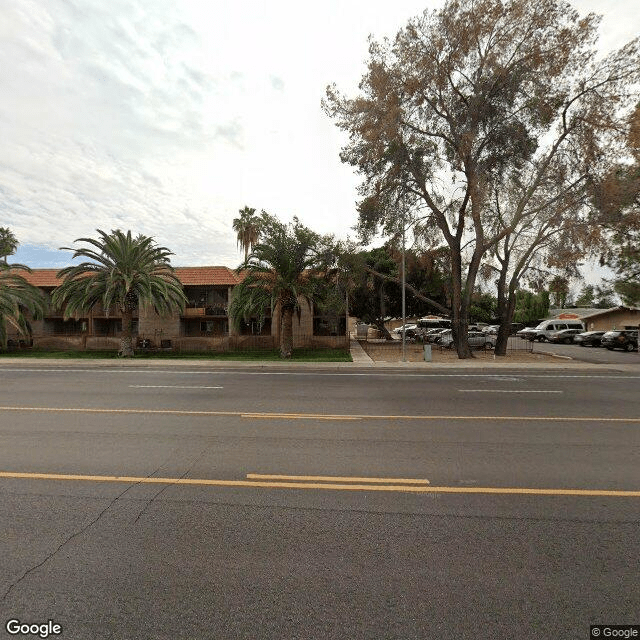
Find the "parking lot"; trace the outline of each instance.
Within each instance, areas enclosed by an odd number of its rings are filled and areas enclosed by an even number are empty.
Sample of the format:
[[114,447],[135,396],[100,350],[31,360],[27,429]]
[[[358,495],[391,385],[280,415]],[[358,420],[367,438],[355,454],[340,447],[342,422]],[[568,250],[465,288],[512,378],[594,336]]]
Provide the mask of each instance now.
[[567,345],[563,344],[558,345],[547,342],[540,343],[535,341],[533,351],[535,353],[551,353],[557,356],[564,356],[579,361],[597,364],[637,364],[640,368],[640,355],[638,351],[628,352],[617,350],[613,351],[600,347],[583,347],[571,344]]

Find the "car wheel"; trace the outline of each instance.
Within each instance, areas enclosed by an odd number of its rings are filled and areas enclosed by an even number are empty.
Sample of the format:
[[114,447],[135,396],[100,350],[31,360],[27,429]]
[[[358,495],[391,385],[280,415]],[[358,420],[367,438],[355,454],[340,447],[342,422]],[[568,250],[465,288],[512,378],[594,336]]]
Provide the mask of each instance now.
[[634,351],[635,349],[634,345],[631,343],[630,343],[626,345],[625,349],[629,352]]
[[486,347],[484,348],[490,350],[494,348],[494,344],[491,341],[487,341],[484,346]]
[[608,351],[609,350],[613,351],[615,349],[612,347],[606,347]]
[[450,350],[452,350],[454,347],[454,343],[452,342],[448,344],[447,344],[446,348]]
[[540,342],[544,342],[546,341],[546,337],[543,335],[540,336],[536,338]]
[[570,344],[572,342],[570,338],[567,338],[563,340],[564,344]]

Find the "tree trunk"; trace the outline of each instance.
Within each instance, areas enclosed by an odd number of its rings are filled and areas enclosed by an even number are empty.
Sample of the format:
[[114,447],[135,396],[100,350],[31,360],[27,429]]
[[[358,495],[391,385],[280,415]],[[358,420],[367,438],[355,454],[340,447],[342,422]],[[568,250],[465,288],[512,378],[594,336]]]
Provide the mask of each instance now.
[[508,303],[506,293],[507,286],[506,283],[506,268],[509,258],[507,253],[504,261],[501,266],[500,275],[497,284],[497,297],[496,312],[499,325],[494,352],[494,356],[506,356],[507,345],[511,327],[510,328],[511,319],[508,318]]
[[494,353],[497,356],[506,356],[506,353],[516,306],[516,281],[513,277],[507,287],[506,281],[506,274],[501,274],[498,284],[497,299],[497,315],[499,322],[499,326]]
[[132,320],[133,314],[131,310],[122,310],[122,322],[121,345],[120,351],[117,353],[121,357],[134,357],[132,330]]
[[384,318],[379,317],[375,319],[374,323],[375,323],[376,327],[380,332],[382,336],[385,340],[393,340],[393,338],[388,330],[384,324]]
[[292,355],[293,345],[293,307],[288,305],[283,306],[282,314],[280,340],[280,357],[284,359],[290,359]]
[[451,320],[453,341],[456,347],[459,359],[466,359],[474,357],[471,351],[468,341],[468,311],[463,303],[462,281],[461,274],[461,257],[459,252],[452,250],[451,254],[452,272],[451,276],[452,294],[452,311]]

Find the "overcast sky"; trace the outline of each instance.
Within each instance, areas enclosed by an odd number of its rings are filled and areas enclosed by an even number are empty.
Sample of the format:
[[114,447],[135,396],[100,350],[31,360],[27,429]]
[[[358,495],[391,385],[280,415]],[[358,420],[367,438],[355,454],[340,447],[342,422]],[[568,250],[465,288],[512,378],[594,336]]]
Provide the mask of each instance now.
[[[0,0],[0,225],[12,228],[22,246],[13,260],[35,267],[60,267],[68,263],[68,253],[56,251],[81,236],[95,236],[95,229],[126,229],[152,236],[175,253],[174,265],[238,265],[240,257],[230,223],[245,204],[289,220],[294,214],[316,231],[347,237],[356,221],[357,176],[337,157],[344,138],[319,105],[328,84],[333,83],[352,96],[365,69],[368,36],[392,36],[413,16],[441,4],[439,0],[330,0],[314,3],[289,0]],[[640,0],[575,0],[578,11],[603,13],[601,46],[604,51],[620,46],[640,33]]]

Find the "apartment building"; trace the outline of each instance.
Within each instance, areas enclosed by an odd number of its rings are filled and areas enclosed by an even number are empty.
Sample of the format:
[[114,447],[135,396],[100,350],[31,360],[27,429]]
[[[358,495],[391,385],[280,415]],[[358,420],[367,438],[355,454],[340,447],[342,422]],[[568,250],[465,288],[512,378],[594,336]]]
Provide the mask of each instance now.
[[[270,310],[262,317],[243,319],[239,328],[235,327],[228,311],[234,288],[243,277],[230,268],[221,266],[176,267],[176,274],[183,285],[187,303],[183,312],[164,317],[159,316],[152,309],[138,308],[134,314],[134,330],[138,345],[147,348],[162,348],[183,351],[221,351],[250,348],[276,348],[279,343],[280,324],[272,318]],[[43,319],[31,321],[33,346],[42,348],[99,350],[119,348],[119,339],[122,329],[120,313],[115,308],[105,309],[98,304],[85,316],[64,320],[63,309],[56,309],[49,303]],[[294,316],[294,347],[315,347],[338,348],[347,346],[346,321],[343,315],[315,313],[313,305],[302,299],[300,319]],[[57,269],[35,269],[30,273],[21,274],[32,284],[40,288],[49,301],[53,291],[61,282],[57,277]]]

